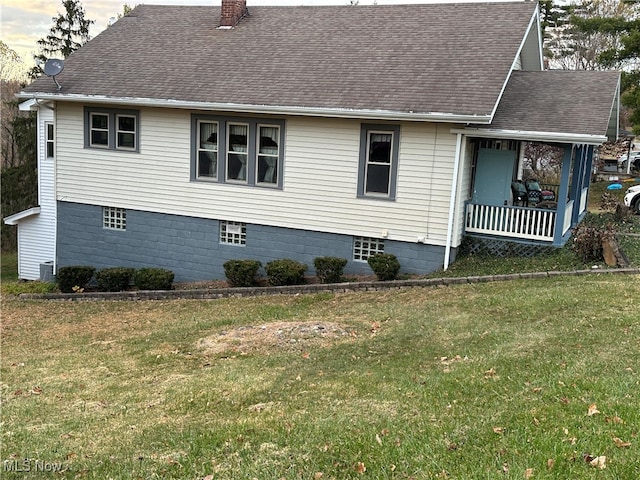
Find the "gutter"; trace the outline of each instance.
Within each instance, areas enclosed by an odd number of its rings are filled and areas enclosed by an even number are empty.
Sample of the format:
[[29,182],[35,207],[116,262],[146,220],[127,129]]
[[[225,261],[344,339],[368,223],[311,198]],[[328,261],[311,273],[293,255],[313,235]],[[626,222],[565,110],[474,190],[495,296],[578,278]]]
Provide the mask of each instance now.
[[573,133],[541,132],[535,131],[491,129],[477,128],[466,128],[464,129],[451,129],[451,133],[460,134],[484,138],[494,138],[529,141],[560,143],[570,143],[594,145],[600,145],[608,140],[606,135],[596,135]]
[[15,95],[19,98],[54,101],[62,101],[101,104],[172,108],[194,110],[211,110],[240,113],[261,114],[293,115],[319,117],[329,117],[402,121],[421,121],[472,124],[490,124],[492,115],[466,115],[450,113],[432,112],[417,113],[412,111],[400,111],[336,108],[316,107],[284,106],[240,104],[232,103],[198,102],[164,99],[123,97],[115,97],[48,93],[42,92],[30,94],[22,93]]

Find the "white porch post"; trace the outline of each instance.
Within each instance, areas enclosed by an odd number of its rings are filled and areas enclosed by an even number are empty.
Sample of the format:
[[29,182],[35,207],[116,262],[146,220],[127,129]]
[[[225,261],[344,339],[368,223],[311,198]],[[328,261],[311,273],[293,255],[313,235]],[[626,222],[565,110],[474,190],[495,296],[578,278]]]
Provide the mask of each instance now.
[[446,271],[450,263],[450,258],[453,236],[455,211],[457,193],[458,189],[458,176],[461,159],[462,141],[463,135],[460,133],[457,134],[453,174],[450,196],[449,214],[448,221],[448,225],[443,269]]
[[569,178],[571,171],[571,165],[573,156],[577,153],[576,150],[575,145],[565,144],[562,164],[560,184],[557,198],[558,202],[556,223],[554,233],[554,246],[561,246],[562,242],[566,211],[567,199],[569,195]]

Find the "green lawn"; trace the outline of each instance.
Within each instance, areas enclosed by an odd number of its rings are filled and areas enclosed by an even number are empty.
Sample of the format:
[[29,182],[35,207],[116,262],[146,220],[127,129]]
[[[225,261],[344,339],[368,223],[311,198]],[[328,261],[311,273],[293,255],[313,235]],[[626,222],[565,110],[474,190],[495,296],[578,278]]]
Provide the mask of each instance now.
[[[4,299],[2,307],[2,442],[3,478],[347,479],[352,478],[391,479],[526,479],[640,479],[640,325],[638,276],[601,274],[382,292],[241,298],[212,301],[104,302],[33,302]],[[35,471],[38,465],[66,470],[56,475]],[[15,472],[26,464],[32,471]]]

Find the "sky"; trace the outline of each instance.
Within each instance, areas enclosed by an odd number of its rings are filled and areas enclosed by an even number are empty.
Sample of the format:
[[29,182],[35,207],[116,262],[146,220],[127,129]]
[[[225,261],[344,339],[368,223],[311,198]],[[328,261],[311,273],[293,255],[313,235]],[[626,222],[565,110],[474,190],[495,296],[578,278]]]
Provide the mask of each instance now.
[[[25,70],[33,66],[33,55],[38,53],[37,41],[47,35],[53,24],[53,18],[64,11],[61,0],[0,0],[0,39],[22,58],[25,64]],[[107,27],[111,18],[116,18],[118,14],[122,13],[124,4],[132,6],[143,3],[152,4],[191,5],[219,5],[221,0],[80,0],[85,12],[85,19],[94,20],[90,33],[93,38]],[[348,4],[350,0],[247,0],[247,7],[262,5],[299,5]],[[360,0],[360,5],[373,4],[445,3],[439,0]],[[448,0],[452,1],[487,1],[485,0]],[[512,0],[496,0],[500,1],[514,1]]]

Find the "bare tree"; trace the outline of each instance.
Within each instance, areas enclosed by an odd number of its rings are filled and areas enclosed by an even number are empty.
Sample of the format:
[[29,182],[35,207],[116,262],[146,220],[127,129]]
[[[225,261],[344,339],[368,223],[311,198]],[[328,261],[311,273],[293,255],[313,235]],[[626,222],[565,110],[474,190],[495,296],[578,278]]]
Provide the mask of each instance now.
[[22,58],[12,49],[2,41],[0,39],[0,79],[5,81],[14,80],[23,80],[25,76],[24,71],[24,63]]

